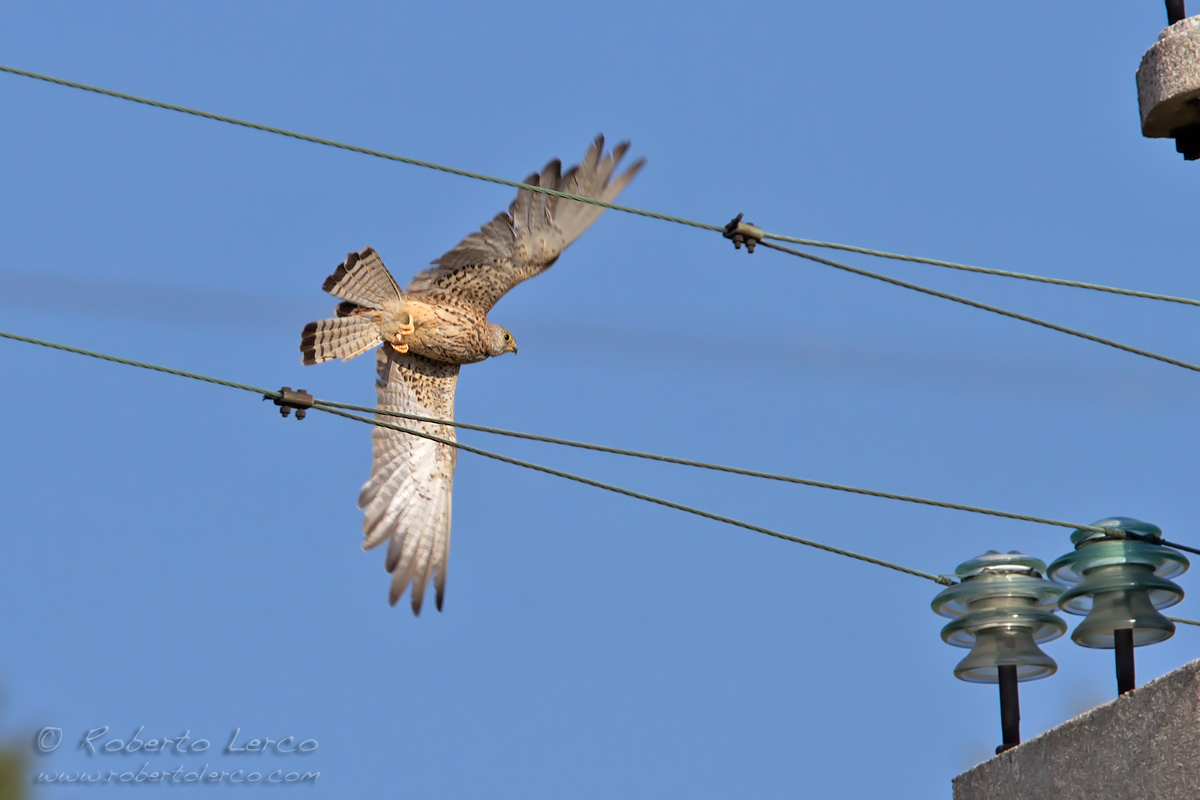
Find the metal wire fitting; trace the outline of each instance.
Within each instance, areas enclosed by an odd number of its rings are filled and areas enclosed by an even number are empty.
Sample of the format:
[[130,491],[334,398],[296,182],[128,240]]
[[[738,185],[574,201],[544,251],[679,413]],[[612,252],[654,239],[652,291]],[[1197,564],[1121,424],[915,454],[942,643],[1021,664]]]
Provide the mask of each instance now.
[[293,390],[289,387],[283,386],[279,392],[278,398],[267,393],[263,395],[263,400],[272,400],[280,409],[281,417],[288,417],[291,409],[296,409],[296,420],[305,419],[306,409],[313,407],[314,403],[314,397],[303,389]]
[[759,228],[748,222],[742,222],[743,214],[739,213],[733,220],[725,226],[723,236],[732,240],[736,249],[740,249],[744,242],[749,253],[753,253],[756,245],[765,235],[763,229]]

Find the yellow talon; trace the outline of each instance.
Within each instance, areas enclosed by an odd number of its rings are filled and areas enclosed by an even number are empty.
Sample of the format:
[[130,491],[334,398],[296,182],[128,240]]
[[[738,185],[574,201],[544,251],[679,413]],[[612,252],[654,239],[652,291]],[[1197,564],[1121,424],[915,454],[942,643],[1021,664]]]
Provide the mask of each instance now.
[[393,345],[394,349],[399,353],[403,354],[408,352],[409,348],[407,344],[401,344],[403,343]]
[[401,336],[413,335],[415,332],[415,328],[411,314],[410,313],[408,322],[404,323],[399,326],[399,332]]

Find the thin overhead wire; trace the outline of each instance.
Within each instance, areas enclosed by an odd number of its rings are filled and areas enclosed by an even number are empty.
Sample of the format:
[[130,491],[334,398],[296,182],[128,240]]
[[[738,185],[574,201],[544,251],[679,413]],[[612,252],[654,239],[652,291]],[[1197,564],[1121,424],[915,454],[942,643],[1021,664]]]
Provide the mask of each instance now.
[[723,227],[640,209],[533,185],[460,169],[435,163],[295,132],[279,128],[123,93],[1,65],[0,71],[141,104],[313,143],[474,179],[555,196],[628,213],[711,231],[723,232]]
[[[765,534],[777,538],[892,569],[901,572],[945,584],[950,579],[840,548],[795,536],[677,503],[529,462],[516,459],[389,423],[358,416],[325,403],[318,404],[314,401],[312,408],[331,414],[377,426],[393,429],[453,447],[488,458],[552,475],[713,520]],[[250,392],[274,399],[282,399],[282,392],[214,378],[199,374],[105,354],[0,331],[0,338],[4,338],[96,358],[107,361],[202,381]]]
[[[715,232],[724,232],[724,227],[581,196],[417,159],[309,135],[178,105],[132,95],[16,68],[0,65],[0,71],[89,92],[308,142],[520,189],[526,189],[633,214]],[[1200,300],[1002,270],[980,267],[935,259],[899,254],[866,248],[770,233],[765,233],[764,238],[773,240],[858,253],[883,258],[927,264],[968,271],[1143,298],[1200,306]]]
[[[954,581],[946,575],[938,576],[854,552],[794,536],[594,480],[484,450],[397,425],[348,413],[346,408],[456,426],[472,430],[731,473],[1056,526],[1103,532],[1104,528],[798,478],[597,445],[379,410],[315,399],[313,407],[327,413],[425,438],[479,455],[764,534],[931,580],[943,585]],[[0,65],[0,71],[124,100],[300,140],[506,186],[547,194],[632,214],[716,232],[724,232],[724,227],[590,198],[309,135]],[[764,232],[764,239],[840,250],[889,259],[920,263],[974,272],[1156,300],[1200,306],[1200,300],[988,268]],[[1030,323],[1198,372],[1199,366],[1031,317],[847,265],[761,240],[763,246],[843,270]],[[0,331],[3,338],[246,391],[279,400],[282,392]],[[1175,622],[1200,627],[1200,621],[1169,616]]]
[[769,233],[764,233],[764,238],[786,242],[829,249],[834,249],[888,259],[925,264],[978,273],[1111,293],[1196,306],[1200,306],[1200,300],[1169,295],[1125,289],[1103,285],[976,266],[941,260],[900,254],[848,245],[793,237]]
[[831,260],[812,254],[764,241],[759,241],[760,246],[783,252],[842,270],[969,306],[1026,322],[1088,340],[1127,352],[1156,360],[1200,373],[1200,366],[1177,359],[1127,345],[1108,339],[1040,319],[891,277]]
[[791,535],[667,500],[529,462],[505,456],[431,434],[378,420],[360,416],[329,406],[319,406],[314,403],[313,407],[327,413],[379,427],[383,427],[419,437],[484,457],[551,475],[712,520],[743,528],[795,543],[880,566],[947,585],[949,581],[945,576],[939,576],[815,541]]
[[[401,418],[499,435],[700,468],[881,498],[1067,528],[1107,533],[1107,528],[996,510],[856,487],[677,458],[673,457],[471,424],[318,399],[314,399],[312,407],[326,411],[350,410]],[[275,399],[282,398],[281,392],[215,378],[200,374],[118,357],[26,336],[0,331],[0,337],[104,360],[244,390]]]
[[1158,543],[1163,546],[1180,550],[1196,554],[1200,554],[1200,548],[1196,548],[1160,539],[1159,539]]
[[[499,429],[314,399],[312,409],[377,427],[387,428],[449,446],[483,457],[547,474],[726,524],[925,579],[943,585],[953,584],[956,580],[947,574],[937,575],[827,544],[803,538],[563,471],[503,455],[410,428],[350,413],[346,408],[497,434],[688,465],[869,495],[1059,526],[1070,527],[1099,532],[1108,532],[1106,528],[1070,523],[866,490],[674,458],[509,431]],[[1,331],[0,338],[36,345],[111,362],[242,390],[274,399],[282,399],[282,392],[149,363]],[[1200,627],[1200,621],[1176,617],[1168,617],[1175,622]]]
[[390,416],[509,437],[692,467],[721,472],[887,499],[1073,529],[1080,529],[1103,533],[1105,528],[1045,518],[856,487],[686,459],[570,440],[428,417],[400,412],[321,400],[314,400],[314,407],[329,409],[342,409]]
[[274,399],[281,396],[279,391],[265,389],[246,384],[216,378],[191,372],[115,356],[62,344],[6,332],[0,331],[0,338],[12,340],[81,355],[101,360],[159,372],[270,396]]
[[[542,192],[649,217],[715,231],[725,228],[606,202],[391,154],[139,97],[1,65],[0,70],[69,87],[258,130],[486,181]],[[444,421],[437,422],[488,432],[679,464],[897,500],[1057,526],[1101,531],[1097,528],[1055,520],[821,482],[625,450]],[[840,269],[1073,335],[1133,353],[1196,371],[1200,369],[1195,365],[1034,318],[868,271],[763,241],[764,246]],[[278,396],[272,391],[130,360],[10,334],[2,334],[10,338],[112,361],[195,378],[217,384],[247,389],[263,395]],[[983,269],[924,259],[772,234],[763,234],[768,238],[831,247],[874,255],[987,271]],[[316,401],[331,408],[342,407],[365,411],[369,409]],[[1149,297],[1153,295],[1123,290],[1112,290]],[[1158,299],[1172,299],[1165,296],[1152,296]],[[1108,290],[1112,287],[1087,286]]]

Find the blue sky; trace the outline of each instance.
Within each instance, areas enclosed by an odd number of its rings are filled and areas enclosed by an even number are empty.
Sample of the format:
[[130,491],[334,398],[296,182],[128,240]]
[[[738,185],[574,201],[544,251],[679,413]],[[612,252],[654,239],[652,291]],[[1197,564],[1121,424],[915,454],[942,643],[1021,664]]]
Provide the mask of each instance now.
[[[4,536],[0,729],[26,746],[45,725],[64,730],[63,746],[31,761],[35,770],[276,769],[320,771],[307,796],[949,797],[951,777],[988,756],[1001,735],[995,689],[953,679],[960,651],[941,644],[933,583],[465,454],[459,459],[445,612],[389,608],[382,552],[362,553],[357,493],[369,470],[369,430],[323,414],[287,421],[253,395],[3,341],[0,461]],[[517,180],[557,156],[574,163],[598,131],[649,160],[622,202],[720,225],[738,212],[773,232],[1191,297],[1200,296],[1195,250],[1196,172],[1167,142],[1140,138],[1134,69],[1166,21],[1161,3],[913,3],[673,4],[29,4],[0,10],[1,64]],[[521,353],[465,368],[458,387],[460,420],[1087,523],[1115,513],[1154,521],[1177,540],[1195,544],[1196,374],[762,249],[749,257],[713,234],[610,211],[547,274],[516,289],[490,315],[515,333]],[[303,386],[324,399],[373,403],[371,359],[302,368],[297,349],[300,327],[334,308],[320,283],[347,251],[372,244],[402,282],[509,203],[512,190],[1,74],[0,329],[268,387]],[[463,433],[463,441],[939,574],[988,549],[1019,549],[1049,561],[1070,549],[1066,530]],[[838,254],[833,257],[1195,362],[1197,309]],[[1112,656],[1061,641],[1047,645],[1060,673],[1022,688],[1022,732],[1028,738],[1114,695]],[[115,735],[206,736],[215,752],[158,758],[87,753],[79,739],[102,725]],[[1183,629],[1170,642],[1137,651],[1140,682],[1159,676],[1195,656],[1200,629]],[[307,756],[220,753],[236,728],[249,736],[317,740]],[[91,796],[59,786],[42,797]]]

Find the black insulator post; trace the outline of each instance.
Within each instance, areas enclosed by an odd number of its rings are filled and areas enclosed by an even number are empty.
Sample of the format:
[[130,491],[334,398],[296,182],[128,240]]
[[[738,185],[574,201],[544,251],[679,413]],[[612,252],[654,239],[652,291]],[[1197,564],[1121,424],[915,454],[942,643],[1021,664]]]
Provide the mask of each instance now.
[[1168,25],[1172,25],[1182,20],[1186,17],[1185,4],[1185,0],[1166,0],[1166,4],[1168,20]]
[[1002,665],[998,667],[1000,703],[1003,743],[996,748],[996,754],[1020,745],[1020,719],[1017,669],[1016,665]]
[[1134,654],[1133,629],[1117,629],[1114,633],[1116,668],[1119,695],[1124,694],[1134,689],[1136,685]]
[[1176,150],[1184,156],[1185,160],[1200,160],[1200,124],[1192,124],[1171,131],[1171,135],[1176,139]]

